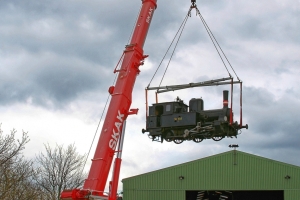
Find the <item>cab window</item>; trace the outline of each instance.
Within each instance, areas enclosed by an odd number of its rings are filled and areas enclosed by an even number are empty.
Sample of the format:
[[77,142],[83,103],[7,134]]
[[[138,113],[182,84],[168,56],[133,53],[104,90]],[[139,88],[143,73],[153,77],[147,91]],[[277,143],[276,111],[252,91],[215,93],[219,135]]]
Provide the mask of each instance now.
[[166,106],[166,112],[172,111],[171,110],[171,106],[172,105],[168,104]]

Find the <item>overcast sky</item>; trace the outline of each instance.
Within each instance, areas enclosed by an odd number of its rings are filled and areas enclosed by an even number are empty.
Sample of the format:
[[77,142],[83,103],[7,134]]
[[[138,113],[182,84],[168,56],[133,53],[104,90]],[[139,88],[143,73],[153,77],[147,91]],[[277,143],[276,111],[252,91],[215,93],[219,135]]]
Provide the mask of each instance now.
[[[117,0],[113,1],[93,0],[82,1],[78,0],[46,0],[42,1],[30,0],[0,1],[0,122],[5,134],[15,127],[20,138],[22,130],[27,131],[31,140],[26,146],[25,155],[30,158],[43,150],[43,144],[75,144],[80,154],[87,154],[108,96],[107,89],[113,84],[114,76],[113,71],[127,43],[141,5],[141,0]],[[181,144],[152,142],[141,130],[145,125],[145,106],[144,89],[148,84],[171,41],[188,11],[190,4],[190,0],[158,0],[158,7],[155,12],[144,48],[144,53],[149,55],[137,79],[134,89],[132,107],[141,109],[138,115],[128,117],[120,179],[228,151],[228,144],[240,144],[238,150],[300,166],[300,119],[300,0],[265,0],[255,1],[225,0],[197,0],[197,6],[243,83],[243,122],[249,124],[249,129],[242,132],[237,139],[224,138],[221,142],[206,140],[197,144],[191,141],[186,141]],[[201,22],[194,9],[188,21],[163,83],[165,85],[205,81],[210,79],[227,77],[228,75]],[[222,91],[225,87],[211,87],[170,93],[160,96],[161,100],[172,101],[178,96],[187,103],[190,98],[203,98],[205,109],[222,108]],[[235,100],[234,104],[235,118],[239,118],[238,87],[234,94]],[[157,86],[163,72],[161,68],[151,86]],[[150,98],[149,102],[154,103],[155,98]],[[90,157],[95,153],[93,148]],[[91,165],[89,160],[86,169]]]

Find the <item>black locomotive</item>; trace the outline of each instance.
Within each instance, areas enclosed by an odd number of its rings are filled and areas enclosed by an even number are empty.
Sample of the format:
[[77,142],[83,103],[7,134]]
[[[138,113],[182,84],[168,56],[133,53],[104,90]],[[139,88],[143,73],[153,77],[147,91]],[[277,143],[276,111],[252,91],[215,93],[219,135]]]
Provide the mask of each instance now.
[[142,133],[149,132],[149,137],[154,141],[158,141],[163,142],[163,140],[169,142],[173,141],[177,144],[179,144],[186,140],[192,140],[197,143],[201,142],[204,139],[212,139],[216,141],[219,141],[225,137],[236,137],[240,129],[244,128],[248,129],[248,125],[243,126],[237,122],[233,122],[233,114],[231,110],[228,106],[228,92],[226,89],[223,93],[223,108],[211,110],[204,110],[204,101],[200,98],[194,98],[189,101],[189,106],[184,103],[181,99],[177,97],[176,101],[170,102],[156,103],[149,107],[149,115],[146,120],[146,130],[142,129]]

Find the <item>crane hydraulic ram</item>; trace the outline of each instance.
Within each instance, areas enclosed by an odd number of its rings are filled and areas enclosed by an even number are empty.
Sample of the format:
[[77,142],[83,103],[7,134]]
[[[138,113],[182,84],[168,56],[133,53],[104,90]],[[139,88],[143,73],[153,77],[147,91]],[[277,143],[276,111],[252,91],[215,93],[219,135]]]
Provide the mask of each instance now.
[[[115,69],[113,73],[119,73],[115,85],[109,88],[109,92],[111,95],[111,99],[103,125],[101,133],[92,162],[88,177],[85,181],[82,189],[64,190],[61,195],[61,199],[83,200],[86,199],[108,199],[113,200],[117,198],[116,192],[111,189],[109,196],[104,195],[104,191],[108,176],[112,163],[113,158],[116,151],[116,147],[121,136],[124,123],[129,114],[137,114],[138,109],[130,109],[132,98],[132,92],[136,77],[140,72],[139,67],[147,56],[143,54],[143,47],[154,12],[157,6],[156,4],[157,0],[142,0],[142,5],[133,33],[130,44],[126,46],[122,56],[120,60],[122,61],[120,67]],[[114,171],[113,177],[112,184],[114,189],[115,191],[118,180],[118,175],[121,161],[118,157],[115,163],[118,167]]]

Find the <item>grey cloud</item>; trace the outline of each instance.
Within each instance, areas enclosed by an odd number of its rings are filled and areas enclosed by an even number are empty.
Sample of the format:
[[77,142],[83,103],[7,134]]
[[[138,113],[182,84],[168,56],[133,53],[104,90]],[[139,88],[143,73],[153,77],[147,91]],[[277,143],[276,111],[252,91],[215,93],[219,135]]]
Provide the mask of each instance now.
[[65,104],[83,95],[87,92],[95,90],[101,91],[103,86],[105,90],[112,81],[113,77],[108,77],[107,74],[109,70],[99,65],[96,65],[90,62],[72,57],[67,57],[72,60],[67,59],[54,54],[46,53],[44,54],[37,54],[27,55],[29,59],[22,59],[16,56],[16,62],[7,66],[10,70],[3,70],[0,76],[2,81],[0,85],[1,103],[5,105],[12,104],[19,102],[24,103],[30,103],[42,106],[46,106],[50,103],[55,108],[56,106],[60,107]]
[[[112,73],[114,65],[122,52],[120,42],[116,42],[117,46],[110,43],[115,38],[125,38],[118,35],[124,33],[113,30],[118,24],[107,22],[100,17],[105,15],[97,13],[95,6],[91,5],[96,13],[90,13],[87,7],[78,2],[70,4],[62,3],[58,1],[40,2],[35,1],[30,3],[22,1],[14,1],[10,2],[2,2],[1,35],[0,40],[2,45],[0,58],[2,59],[1,80],[2,80],[0,89],[1,97],[0,101],[4,104],[12,104],[18,102],[25,102],[29,100],[34,104],[46,106],[45,102],[49,101],[58,106],[74,100],[83,94],[96,88],[101,92],[101,87],[107,88],[112,82],[114,76]],[[107,72],[111,73],[111,77],[107,76]]]
[[[243,142],[249,150],[254,148],[263,150],[282,149],[289,149],[292,151],[299,153],[300,140],[299,139],[299,129],[300,103],[294,95],[290,95],[288,91],[277,100],[275,96],[265,89],[259,88],[252,88],[246,87],[244,90],[244,105],[247,105],[244,109],[244,114],[249,124],[249,130],[243,132],[247,132],[252,139]],[[273,154],[273,158],[277,155]]]
[[[2,19],[11,18],[10,15],[14,13],[15,19],[0,28],[4,31],[2,38],[4,47],[16,49],[22,49],[31,52],[50,51],[58,54],[67,56],[71,55],[93,60],[98,63],[107,61],[115,54],[107,52],[104,47],[109,47],[109,43],[106,39],[111,37],[112,32],[110,27],[100,23],[94,19],[90,21],[91,27],[84,27],[84,23],[90,19],[88,13],[73,13],[71,9],[65,9],[57,13],[42,11],[45,10],[49,10],[57,8],[50,7],[51,4],[43,8],[38,7],[46,5],[36,5],[34,2],[26,11],[26,6],[22,7],[18,7],[12,10],[8,9],[8,10]],[[61,8],[57,5],[58,8]]]
[[[141,4],[141,0],[108,2],[93,0],[85,2],[77,1],[27,1],[0,1],[1,18],[0,22],[0,39],[1,47],[0,52],[1,68],[0,101],[2,105],[12,104],[31,100],[35,105],[48,106],[45,102],[50,101],[56,108],[76,100],[88,92],[103,93],[107,94],[107,87],[111,84],[114,77],[112,71],[120,56],[128,39]],[[281,43],[288,49],[293,47],[293,54],[297,54],[297,45],[299,41],[299,13],[297,9],[291,10],[287,7],[267,12],[259,12],[269,2],[264,0],[259,8],[254,8],[251,2],[223,1],[197,1],[199,9],[225,52],[229,52],[233,65],[240,65],[238,71],[243,73],[240,79],[244,80],[244,109],[245,123],[249,123],[249,130],[240,138],[250,137],[254,140],[238,140],[249,151],[255,148],[259,150],[279,148],[292,149],[299,153],[299,143],[297,139],[299,102],[294,99],[299,98],[298,85],[287,85],[283,95],[278,98],[275,91],[270,91],[265,81],[261,81],[261,88],[252,86],[253,82],[263,79],[263,75],[268,75],[272,81],[270,84],[281,84],[278,75],[295,74],[299,60],[281,53],[281,48],[276,55],[269,50],[282,46],[264,46]],[[158,0],[158,7],[155,12],[145,45],[145,54],[149,54],[151,63],[158,64],[187,12],[190,2],[174,1],[168,3]],[[193,12],[178,48],[188,48],[192,45],[199,44],[199,48],[207,47],[202,44],[209,42],[209,38],[206,34],[200,20]],[[150,79],[155,69],[144,71],[141,65],[141,73],[138,78],[143,84],[135,85],[135,91],[142,91]],[[212,89],[209,94],[217,94],[217,89]],[[201,78],[208,74],[200,74]],[[274,59],[277,64],[273,66]]]

